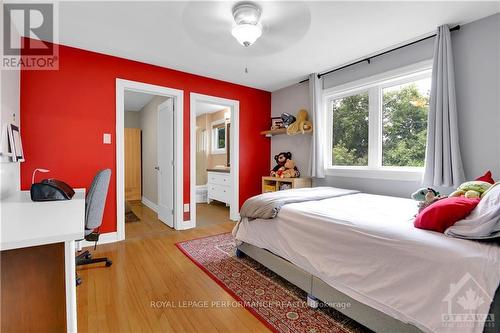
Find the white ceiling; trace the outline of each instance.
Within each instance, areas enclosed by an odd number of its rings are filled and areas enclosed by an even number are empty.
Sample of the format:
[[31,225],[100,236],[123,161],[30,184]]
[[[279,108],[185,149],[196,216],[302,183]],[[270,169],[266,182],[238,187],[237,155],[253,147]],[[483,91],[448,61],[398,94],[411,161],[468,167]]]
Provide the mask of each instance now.
[[155,95],[148,94],[144,93],[129,91],[125,91],[124,98],[124,110],[127,111],[139,111],[155,97]]
[[428,2],[369,2],[257,1],[263,10],[262,19],[264,34],[255,44],[248,48],[240,46],[230,34],[232,22],[231,8],[236,1],[190,2],[124,2],[76,2],[60,2],[59,9],[59,42],[63,44],[180,70],[271,91],[293,84],[306,77],[308,73],[322,71],[417,37],[431,33],[441,24],[463,24],[500,11],[500,2]]
[[227,107],[225,106],[214,104],[202,102],[197,102],[196,105],[196,115],[199,115],[207,113],[212,113],[225,109],[227,109]]

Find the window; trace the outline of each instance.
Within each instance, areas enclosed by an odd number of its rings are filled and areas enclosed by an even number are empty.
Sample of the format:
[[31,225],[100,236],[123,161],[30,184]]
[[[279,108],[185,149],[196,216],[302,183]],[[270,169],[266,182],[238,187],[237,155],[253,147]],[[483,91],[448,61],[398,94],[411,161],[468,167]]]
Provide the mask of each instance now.
[[386,178],[416,180],[420,178],[424,166],[427,132],[427,119],[431,85],[431,68],[428,62],[381,75],[325,91],[325,104],[327,108],[328,131],[327,164],[327,173],[331,175],[356,176],[371,178]]
[[407,83],[392,86],[382,89],[382,166],[388,166],[411,167],[424,167],[427,132],[427,119],[430,94],[431,77],[418,80]]
[[367,92],[361,92],[352,95],[332,100],[332,116],[333,120],[332,145],[332,165],[368,166],[368,140],[369,100]]
[[226,131],[225,122],[226,121],[223,120],[212,123],[212,154],[224,154],[226,151]]

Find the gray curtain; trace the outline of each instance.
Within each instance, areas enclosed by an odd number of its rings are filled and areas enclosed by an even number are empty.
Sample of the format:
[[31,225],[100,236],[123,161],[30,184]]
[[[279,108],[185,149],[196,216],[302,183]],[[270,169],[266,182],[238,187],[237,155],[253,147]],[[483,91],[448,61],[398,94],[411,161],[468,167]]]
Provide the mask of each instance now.
[[458,187],[464,180],[464,174],[459,145],[459,139],[457,117],[457,111],[454,76],[454,67],[450,32],[448,26],[444,25],[438,28],[434,49],[432,76],[432,81],[427,132],[427,140],[425,164],[425,171],[423,179],[423,183],[428,186],[441,186]]
[[313,124],[310,165],[311,176],[317,178],[325,178],[324,149],[325,142],[324,135],[326,119],[324,115],[325,111],[322,104],[322,92],[323,88],[322,83],[322,79],[318,78],[317,72],[309,75],[310,114],[311,114],[310,118]]

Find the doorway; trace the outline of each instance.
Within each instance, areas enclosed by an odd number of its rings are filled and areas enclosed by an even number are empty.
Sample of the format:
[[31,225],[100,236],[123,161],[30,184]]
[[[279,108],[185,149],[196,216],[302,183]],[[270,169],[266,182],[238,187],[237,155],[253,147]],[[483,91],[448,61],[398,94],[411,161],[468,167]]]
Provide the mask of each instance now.
[[[126,80],[116,79],[116,146],[117,166],[116,170],[117,194],[117,237],[119,241],[125,239],[125,214],[134,210],[128,202],[137,205],[143,205],[149,220],[165,224],[171,228],[178,229],[183,229],[182,198],[182,113],[178,114],[175,110],[183,110],[183,92],[175,89]],[[135,96],[135,100],[143,100],[142,105],[136,106],[135,115],[133,110],[125,110],[131,106],[130,96]],[[135,117],[136,123],[132,123]]]
[[239,101],[199,94],[190,93],[190,150],[191,168],[190,172],[191,186],[190,190],[191,204],[190,227],[202,226],[230,220],[237,221],[239,217],[239,181],[238,177],[239,163]]

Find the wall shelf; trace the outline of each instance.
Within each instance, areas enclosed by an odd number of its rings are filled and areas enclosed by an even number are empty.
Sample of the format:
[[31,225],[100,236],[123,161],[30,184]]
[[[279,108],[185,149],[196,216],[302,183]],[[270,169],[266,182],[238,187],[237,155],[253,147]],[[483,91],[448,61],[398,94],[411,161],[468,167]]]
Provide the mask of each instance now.
[[[285,128],[280,128],[280,129],[261,131],[260,134],[267,137],[271,137],[276,135],[280,135],[287,134],[287,129]],[[312,129],[311,131],[302,134],[308,134],[312,133]],[[303,133],[298,133],[295,135],[300,135]]]
[[281,128],[279,129],[271,130],[261,131],[260,133],[261,135],[265,135],[267,137],[273,137],[271,136],[286,134],[286,128]]

